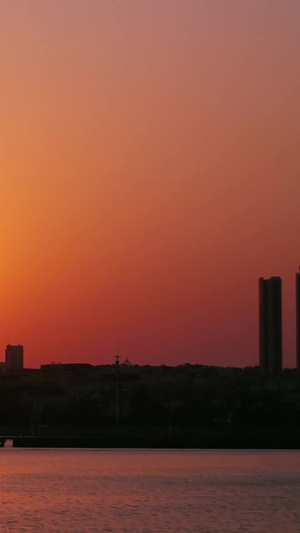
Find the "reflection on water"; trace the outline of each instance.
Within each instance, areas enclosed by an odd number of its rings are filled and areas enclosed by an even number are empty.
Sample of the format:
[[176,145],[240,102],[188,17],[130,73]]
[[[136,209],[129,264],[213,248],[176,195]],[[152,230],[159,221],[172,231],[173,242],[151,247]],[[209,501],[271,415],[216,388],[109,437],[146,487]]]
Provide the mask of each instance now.
[[240,532],[265,533],[300,533],[300,452],[195,451],[85,450],[49,450],[2,448],[0,452],[0,510],[1,532],[31,532],[90,533],[95,532],[132,533],[171,532],[235,533]]

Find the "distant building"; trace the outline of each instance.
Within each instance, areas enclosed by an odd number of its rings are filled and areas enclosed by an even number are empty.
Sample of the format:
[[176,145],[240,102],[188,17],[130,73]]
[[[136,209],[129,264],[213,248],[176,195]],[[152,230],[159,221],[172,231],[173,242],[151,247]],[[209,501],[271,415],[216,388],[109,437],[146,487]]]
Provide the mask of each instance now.
[[269,279],[259,278],[259,332],[260,354],[260,365],[261,371],[265,374],[279,374],[282,369],[282,302],[281,289],[282,285],[280,277],[272,277]]
[[6,369],[9,370],[21,370],[23,369],[24,361],[24,347],[21,345],[14,346],[12,345],[7,345],[5,355],[5,359]]
[[300,372],[300,268],[299,266],[299,271],[296,275],[296,362],[297,368]]

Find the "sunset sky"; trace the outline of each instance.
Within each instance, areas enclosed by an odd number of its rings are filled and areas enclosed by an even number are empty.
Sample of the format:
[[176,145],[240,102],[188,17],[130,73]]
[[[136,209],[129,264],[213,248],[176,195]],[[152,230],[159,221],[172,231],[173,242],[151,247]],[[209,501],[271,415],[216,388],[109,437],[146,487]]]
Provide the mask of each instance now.
[[25,344],[25,365],[32,368],[48,362],[89,362],[93,364],[112,363],[116,349],[133,363],[168,364],[192,363],[242,366],[258,364],[258,278],[279,275],[283,280],[284,344],[284,366],[295,366],[295,273],[300,263],[300,1],[289,0],[0,0],[1,115],[0,246],[0,361],[7,344]]

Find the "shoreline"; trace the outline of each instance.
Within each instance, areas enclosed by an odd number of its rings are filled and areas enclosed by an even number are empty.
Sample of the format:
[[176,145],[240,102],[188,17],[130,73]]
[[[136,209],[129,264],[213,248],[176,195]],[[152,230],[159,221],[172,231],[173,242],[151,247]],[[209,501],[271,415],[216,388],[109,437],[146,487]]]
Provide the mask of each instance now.
[[297,429],[291,432],[277,433],[272,432],[264,433],[253,432],[253,435],[245,434],[241,433],[237,434],[208,434],[192,437],[159,437],[141,436],[137,437],[121,436],[38,436],[22,436],[11,438],[13,447],[66,448],[117,448],[180,449],[266,449],[273,450],[288,449],[300,450],[300,431]]

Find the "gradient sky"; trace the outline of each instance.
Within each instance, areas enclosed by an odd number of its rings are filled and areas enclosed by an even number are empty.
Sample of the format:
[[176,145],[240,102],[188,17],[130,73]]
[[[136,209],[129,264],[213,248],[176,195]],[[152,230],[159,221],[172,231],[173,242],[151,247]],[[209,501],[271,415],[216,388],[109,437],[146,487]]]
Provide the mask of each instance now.
[[33,367],[49,362],[70,362],[111,363],[117,350],[134,363],[163,364],[193,363],[242,366],[258,364],[258,277],[283,276],[284,329],[284,366],[295,366],[295,321],[294,276],[300,262],[300,152],[300,1],[291,0],[0,0],[1,117],[0,250],[0,347],[3,361],[6,343],[22,343],[25,347],[26,366]]

